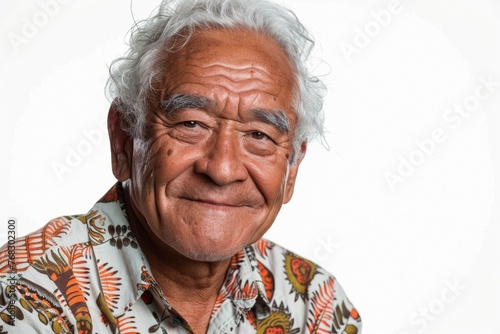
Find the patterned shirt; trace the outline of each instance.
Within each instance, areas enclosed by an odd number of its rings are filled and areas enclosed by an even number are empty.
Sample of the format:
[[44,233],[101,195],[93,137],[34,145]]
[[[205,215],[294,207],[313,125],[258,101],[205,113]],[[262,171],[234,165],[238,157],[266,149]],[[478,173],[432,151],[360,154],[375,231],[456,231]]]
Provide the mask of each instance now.
[[[0,251],[0,333],[122,333],[191,333],[190,326],[169,303],[151,273],[150,267],[130,227],[124,207],[121,184],[117,183],[86,215],[65,216],[54,219],[38,231],[15,241],[15,273],[9,260],[13,258],[6,244]],[[260,333],[264,334],[307,333],[361,333],[360,317],[333,276],[312,262],[263,239],[242,250],[233,257],[212,311],[208,333]]]

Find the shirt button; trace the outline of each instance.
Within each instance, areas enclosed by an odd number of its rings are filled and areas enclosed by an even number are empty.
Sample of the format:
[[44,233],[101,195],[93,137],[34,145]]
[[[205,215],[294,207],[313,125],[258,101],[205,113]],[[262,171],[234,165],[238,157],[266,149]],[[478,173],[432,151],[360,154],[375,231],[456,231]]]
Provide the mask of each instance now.
[[181,324],[181,320],[178,318],[171,318],[171,323],[172,325],[177,327],[178,326]]

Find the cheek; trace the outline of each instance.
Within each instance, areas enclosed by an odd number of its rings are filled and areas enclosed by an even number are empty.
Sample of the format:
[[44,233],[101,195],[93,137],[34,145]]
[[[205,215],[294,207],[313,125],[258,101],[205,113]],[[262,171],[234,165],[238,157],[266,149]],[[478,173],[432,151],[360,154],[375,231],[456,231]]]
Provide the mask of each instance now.
[[256,185],[265,198],[269,206],[281,201],[280,196],[282,199],[284,192],[288,171],[288,163],[285,161],[274,161],[273,163],[257,164],[248,164],[249,171]]
[[148,147],[141,157],[142,161],[138,161],[140,168],[137,172],[142,179],[138,181],[156,188],[166,186],[192,167],[200,155],[199,150],[192,148],[188,148],[177,145],[166,137],[162,142],[158,140],[155,144]]

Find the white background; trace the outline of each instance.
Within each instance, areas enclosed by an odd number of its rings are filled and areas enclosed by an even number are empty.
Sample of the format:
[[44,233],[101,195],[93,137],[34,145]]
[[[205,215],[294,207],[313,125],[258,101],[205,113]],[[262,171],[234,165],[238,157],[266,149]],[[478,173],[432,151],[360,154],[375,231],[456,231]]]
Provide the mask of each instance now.
[[[327,118],[327,144],[312,143],[302,166],[294,199],[283,210],[267,237],[317,262],[336,275],[364,319],[364,333],[500,333],[500,85],[500,3],[493,0],[401,0],[402,13],[391,14],[382,27],[373,14],[388,9],[388,1],[282,1],[293,10],[317,38],[314,66],[330,88],[325,107]],[[17,217],[19,235],[33,231],[55,216],[86,212],[114,182],[110,168],[109,147],[103,127],[109,104],[104,95],[108,64],[125,50],[125,34],[132,24],[131,7],[136,18],[146,18],[159,2],[155,0],[128,1],[60,0],[48,16],[42,6],[50,0],[30,1],[3,0],[0,6],[0,228],[0,242],[5,243],[8,217]],[[474,102],[475,89],[489,96],[480,100],[468,117],[450,120],[448,110],[457,104]],[[416,143],[428,142],[435,130],[442,132],[441,142],[423,152]],[[388,173],[398,174],[398,168],[406,175],[391,187],[386,178]],[[480,77],[496,82],[489,91],[481,85]],[[342,51],[348,43],[355,50],[350,56]],[[415,166],[401,168],[402,160],[413,161]],[[363,42],[360,32],[366,29],[370,35]]]

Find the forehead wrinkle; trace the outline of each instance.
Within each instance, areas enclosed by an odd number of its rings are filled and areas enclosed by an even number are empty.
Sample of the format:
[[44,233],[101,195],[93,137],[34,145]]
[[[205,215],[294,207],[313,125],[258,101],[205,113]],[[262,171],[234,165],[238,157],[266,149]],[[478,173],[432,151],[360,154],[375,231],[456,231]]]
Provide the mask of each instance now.
[[[280,92],[277,89],[271,92],[266,92],[262,82],[251,79],[243,80],[239,80],[235,81],[228,77],[222,76],[222,80],[216,83],[207,83],[206,86],[215,87],[219,87],[227,91],[232,94],[244,94],[261,93],[267,95]],[[204,77],[209,79],[212,77]]]
[[[200,81],[197,82],[189,80],[169,88],[169,91],[181,91],[186,90],[186,86],[193,87],[204,87],[214,91],[219,91],[221,89],[232,95],[238,95],[245,94],[243,95],[260,93],[266,95],[277,95],[286,87],[277,87],[271,91],[266,91],[267,86],[263,86],[263,82],[254,79],[238,80],[232,80],[231,78],[224,76],[202,76]],[[207,108],[212,107],[215,101],[202,95],[201,97],[207,100]],[[197,96],[199,95],[186,93],[186,94],[181,93],[173,95],[186,95]],[[217,77],[224,80],[213,80]],[[168,102],[167,98],[162,104]]]
[[[220,74],[199,76],[194,73],[192,78],[188,78],[187,82],[179,86],[195,83],[193,85],[209,87],[212,89],[219,87],[232,94],[238,95],[241,94],[248,94],[261,93],[267,95],[279,95],[282,90],[287,88],[287,85],[274,87],[271,80],[267,81],[268,82],[255,78],[247,78],[243,79],[235,78]],[[172,90],[178,89],[179,88],[174,86]]]
[[[245,82],[251,80],[255,80],[262,83],[268,84],[276,81],[276,77],[283,78],[283,75],[276,73],[272,74],[265,68],[258,67],[253,63],[251,64],[238,65],[236,64],[213,64],[202,66],[191,64],[185,64],[182,68],[183,73],[198,76],[199,70],[203,71],[203,77],[210,78],[222,77],[234,83]],[[192,70],[188,69],[192,66]]]
[[231,64],[226,63],[224,64],[215,63],[198,68],[200,68],[209,72],[223,73],[223,75],[227,73],[234,74],[234,71],[238,73],[243,77],[254,78],[259,79],[262,81],[269,81],[271,80],[266,80],[271,74],[268,69],[262,66],[258,66],[254,63],[249,60],[248,62],[246,61],[242,64],[231,63]]
[[[255,92],[262,92],[266,94],[278,94],[279,92],[276,88],[271,92],[267,92],[266,89],[271,87],[275,80],[272,79],[252,77],[247,75],[238,77],[227,73],[215,73],[211,74],[207,73],[200,74],[188,69],[184,66],[182,73],[184,77],[182,81],[169,87],[168,91],[182,90],[180,86],[195,84],[193,85],[197,86],[215,87],[219,86],[225,89],[229,92],[235,94]],[[167,80],[170,82],[176,82],[178,77],[174,74]],[[280,91],[288,85],[278,87]]]

